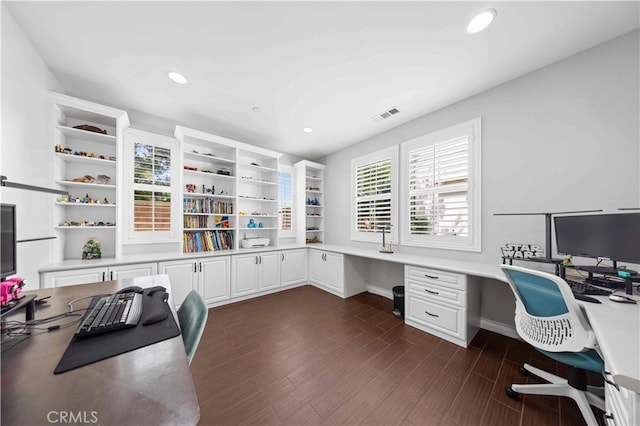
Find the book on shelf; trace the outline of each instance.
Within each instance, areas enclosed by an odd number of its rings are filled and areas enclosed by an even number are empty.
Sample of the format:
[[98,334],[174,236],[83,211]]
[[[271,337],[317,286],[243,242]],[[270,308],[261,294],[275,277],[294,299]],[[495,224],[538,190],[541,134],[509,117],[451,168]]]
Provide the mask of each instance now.
[[184,242],[184,253],[192,253],[212,251],[229,250],[234,249],[233,231],[227,230],[208,230],[206,231],[186,232],[183,234]]

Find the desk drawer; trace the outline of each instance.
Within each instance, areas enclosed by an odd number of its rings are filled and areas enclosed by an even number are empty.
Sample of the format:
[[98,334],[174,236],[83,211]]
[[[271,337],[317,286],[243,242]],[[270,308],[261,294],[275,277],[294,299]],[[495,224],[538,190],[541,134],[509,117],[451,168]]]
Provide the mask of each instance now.
[[466,304],[465,292],[451,289],[438,285],[433,285],[429,283],[418,282],[411,279],[407,279],[405,284],[407,291],[433,301],[437,301],[446,304],[464,307]]
[[427,284],[445,287],[460,290],[465,290],[466,279],[465,275],[456,274],[435,270],[413,266],[405,266],[405,279],[420,282]]
[[464,338],[464,309],[447,306],[436,303],[411,295],[407,298],[408,312],[408,319],[422,324],[426,326],[457,337]]
[[605,405],[607,416],[605,417],[609,425],[612,423],[618,426],[629,425],[629,418],[628,413],[622,400],[621,390],[627,391],[623,388],[617,389],[612,385],[605,382]]

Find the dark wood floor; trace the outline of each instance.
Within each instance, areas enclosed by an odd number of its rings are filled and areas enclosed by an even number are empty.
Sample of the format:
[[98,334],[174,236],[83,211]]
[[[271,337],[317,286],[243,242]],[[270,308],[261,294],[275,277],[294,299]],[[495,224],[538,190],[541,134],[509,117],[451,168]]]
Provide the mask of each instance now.
[[454,425],[584,425],[576,404],[566,398],[526,396],[515,402],[505,395],[504,388],[512,383],[525,383],[536,379],[521,376],[517,368],[525,361],[549,371],[562,374],[562,368],[522,342],[483,330],[478,333],[471,346],[465,349],[410,327],[391,314],[392,302],[382,297],[366,293],[344,300],[310,285],[210,310],[208,323],[191,367],[200,405],[202,425],[262,424],[267,425],[283,424]]

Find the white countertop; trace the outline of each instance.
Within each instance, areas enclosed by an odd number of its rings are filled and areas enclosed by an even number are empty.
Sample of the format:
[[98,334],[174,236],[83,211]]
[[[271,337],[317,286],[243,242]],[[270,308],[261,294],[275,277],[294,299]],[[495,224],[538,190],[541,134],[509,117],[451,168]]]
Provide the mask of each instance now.
[[309,245],[310,248],[379,260],[410,265],[425,267],[470,275],[495,279],[505,282],[507,281],[499,266],[499,260],[494,263],[477,262],[442,258],[400,253],[381,253],[377,250],[340,245],[323,244],[321,245]]
[[140,263],[169,261],[176,260],[194,260],[205,257],[210,257],[236,255],[250,254],[273,251],[300,249],[304,249],[308,246],[304,244],[284,244],[276,247],[272,246],[246,249],[242,248],[230,250],[196,253],[156,253],[129,255],[118,258],[112,257],[106,257],[98,259],[88,260],[75,259],[71,260],[66,260],[59,262],[42,266],[37,270],[40,273],[54,272],[84,268],[97,267],[105,267]]

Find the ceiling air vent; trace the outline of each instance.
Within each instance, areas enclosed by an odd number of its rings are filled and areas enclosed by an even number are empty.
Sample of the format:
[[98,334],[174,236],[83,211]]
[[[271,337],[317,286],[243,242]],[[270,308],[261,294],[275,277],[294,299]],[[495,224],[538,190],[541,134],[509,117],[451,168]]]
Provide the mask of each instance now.
[[396,114],[400,111],[396,108],[392,108],[388,110],[374,116],[373,120],[377,122],[387,119]]

